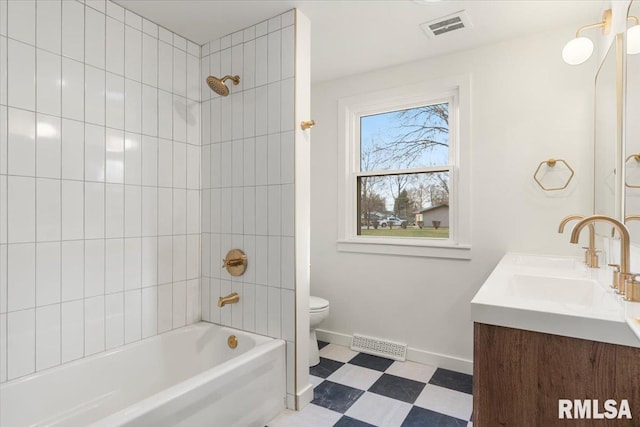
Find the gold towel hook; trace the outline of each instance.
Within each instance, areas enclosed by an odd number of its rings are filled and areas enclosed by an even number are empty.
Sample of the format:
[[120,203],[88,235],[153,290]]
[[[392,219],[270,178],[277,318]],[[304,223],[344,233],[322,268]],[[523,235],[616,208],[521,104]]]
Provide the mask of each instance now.
[[[557,159],[551,158],[540,163],[533,175],[535,182],[545,191],[553,191],[565,189],[568,185],[572,179],[574,175],[574,171],[571,167],[566,161],[562,159]],[[554,168],[558,163],[562,163],[569,170],[570,174],[563,186],[557,187],[545,187],[538,176],[538,175],[544,164],[549,168]]]
[[301,124],[301,129],[304,130],[309,129],[316,125],[316,124],[315,120],[310,120],[308,121],[302,121]]

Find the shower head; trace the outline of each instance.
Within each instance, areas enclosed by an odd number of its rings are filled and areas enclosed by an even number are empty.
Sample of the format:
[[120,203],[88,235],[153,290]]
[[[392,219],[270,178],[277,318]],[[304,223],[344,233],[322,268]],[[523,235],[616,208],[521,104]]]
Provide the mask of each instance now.
[[232,80],[234,85],[239,84],[240,80],[239,76],[232,76],[228,75],[220,79],[213,76],[208,76],[206,80],[208,86],[216,93],[221,96],[226,96],[229,94],[229,90],[224,82],[229,79]]

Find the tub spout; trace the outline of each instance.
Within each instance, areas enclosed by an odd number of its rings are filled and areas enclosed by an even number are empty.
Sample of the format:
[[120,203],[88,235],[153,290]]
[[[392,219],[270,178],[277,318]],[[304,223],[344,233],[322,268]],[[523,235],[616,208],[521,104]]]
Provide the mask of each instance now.
[[238,302],[240,298],[238,294],[238,293],[235,293],[235,292],[223,297],[219,297],[217,305],[219,306],[217,307],[222,307],[226,305],[227,304],[234,304]]

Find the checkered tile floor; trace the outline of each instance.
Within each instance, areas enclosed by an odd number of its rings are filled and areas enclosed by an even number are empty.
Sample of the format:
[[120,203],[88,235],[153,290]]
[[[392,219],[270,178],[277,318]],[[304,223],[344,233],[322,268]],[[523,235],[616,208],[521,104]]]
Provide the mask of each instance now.
[[270,423],[268,427],[424,427],[470,427],[472,410],[472,376],[413,362],[400,362],[353,351],[345,347],[319,342],[321,363],[310,369],[311,381],[314,386],[314,400],[300,412],[285,411]]

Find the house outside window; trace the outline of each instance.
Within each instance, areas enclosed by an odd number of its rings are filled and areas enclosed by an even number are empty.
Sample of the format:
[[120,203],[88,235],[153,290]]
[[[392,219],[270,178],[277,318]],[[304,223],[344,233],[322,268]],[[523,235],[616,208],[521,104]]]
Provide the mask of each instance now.
[[344,137],[340,160],[343,173],[339,180],[340,216],[338,249],[344,251],[367,252],[455,258],[470,258],[469,171],[469,78],[462,77],[416,85],[343,99],[340,103],[340,136]]

